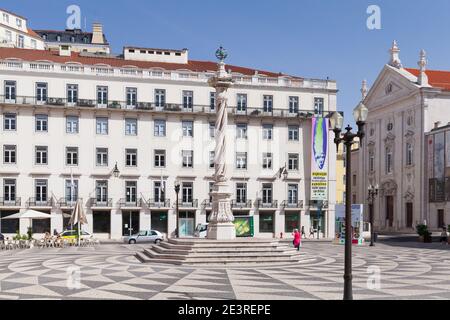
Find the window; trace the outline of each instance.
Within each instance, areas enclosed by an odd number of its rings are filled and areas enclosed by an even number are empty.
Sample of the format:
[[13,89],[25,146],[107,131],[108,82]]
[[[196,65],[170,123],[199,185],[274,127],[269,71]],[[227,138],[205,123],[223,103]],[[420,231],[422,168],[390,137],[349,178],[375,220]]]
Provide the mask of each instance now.
[[182,96],[183,94],[183,109],[185,109],[192,110],[193,106],[193,91],[183,91]]
[[292,205],[296,205],[298,202],[298,185],[296,184],[289,184],[288,187],[288,204]]
[[210,138],[214,138],[215,136],[215,124],[214,122],[210,122],[209,125],[209,134]]
[[352,185],[355,186],[356,186],[356,181],[357,183],[356,179],[356,175],[354,173],[352,176]]
[[273,109],[273,96],[269,95],[264,95],[263,100],[263,111],[271,113]]
[[127,167],[136,167],[137,165],[137,149],[126,149],[126,153],[125,151],[126,157],[125,162]]
[[100,117],[96,118],[96,133],[100,135],[107,135],[108,133],[108,118],[103,117]]
[[48,130],[48,116],[46,115],[36,115],[35,118],[35,128],[36,132],[47,132]]
[[68,84],[67,87],[67,103],[72,104],[76,104],[78,101],[78,85],[74,84]]
[[214,92],[210,92],[210,111],[214,111],[215,110],[216,102],[216,93]]
[[102,180],[98,180],[100,181],[96,181],[96,196],[97,206],[100,202],[101,203],[106,205],[108,201],[108,181]]
[[126,203],[136,203],[137,201],[137,182],[135,181],[126,181],[125,186],[125,199]]
[[185,168],[193,168],[193,151],[191,150],[183,150],[182,153],[182,167]]
[[272,183],[263,183],[262,186],[262,203],[265,204],[271,204],[272,202],[272,194],[273,196],[272,189]]
[[3,150],[4,148],[4,164],[16,164],[16,156],[17,152],[16,148],[18,148],[14,145],[4,145]]
[[271,124],[263,124],[263,139],[266,140],[272,140],[273,136],[273,125]]
[[262,233],[272,233],[274,232],[274,228],[273,213],[259,213],[259,232]]
[[322,98],[314,98],[314,110],[315,114],[323,114],[324,110],[324,99]]
[[374,166],[375,156],[373,151],[370,151],[369,154],[369,172],[374,172]]
[[43,104],[47,102],[47,99],[48,87],[47,83],[36,83],[36,102],[39,104]]
[[166,150],[155,150],[154,153],[154,166],[158,168],[162,168],[165,167]]
[[3,13],[3,21],[7,24],[9,24],[9,15],[7,13]]
[[10,202],[15,203],[16,199],[16,180],[14,179],[4,179],[4,190],[3,194],[4,198],[4,202]]
[[247,200],[247,183],[236,183],[236,202],[240,204],[242,204],[246,202]]
[[106,148],[96,148],[96,165],[99,166],[108,166],[108,149]]
[[164,107],[165,105],[165,90],[161,89],[156,89],[155,92],[155,106],[158,107]]
[[165,185],[166,185],[165,181],[154,181],[154,198],[156,203],[161,203],[165,201]]
[[182,126],[183,136],[186,137],[193,137],[193,121],[182,121]]
[[236,126],[236,138],[241,139],[247,139],[247,124],[245,123],[237,123]]
[[300,217],[298,213],[290,213],[286,212],[285,215],[285,231],[286,233],[290,233],[295,229],[300,229]]
[[125,135],[136,136],[137,134],[137,119],[133,119],[129,118],[127,119],[125,119]]
[[8,103],[16,103],[16,91],[17,93],[16,82],[14,81],[5,81],[5,102]]
[[48,163],[48,147],[46,146],[36,146],[35,149],[35,164],[40,165],[47,165]]
[[299,141],[299,130],[298,126],[288,126],[288,140],[291,141]]
[[106,107],[108,104],[108,87],[104,86],[98,86],[97,89],[97,102],[98,106],[102,107]]
[[79,118],[76,116],[67,116],[66,121],[66,132],[71,134],[75,134],[78,133],[79,128],[78,121],[79,123]]
[[166,121],[164,120],[155,120],[154,123],[154,136],[157,136],[162,137],[166,136]]
[[16,23],[17,27],[21,28],[22,26],[22,20],[18,18],[16,18]]
[[5,31],[6,37],[7,44],[8,43],[12,43],[12,32],[8,30]]
[[189,204],[193,202],[193,183],[191,182],[183,182],[182,185],[182,201],[184,204],[189,203]]
[[66,165],[71,166],[77,166],[78,164],[78,147],[66,147]]
[[35,182],[35,200],[37,204],[40,203],[46,203],[47,201],[47,180],[41,179],[37,179]]
[[137,106],[137,88],[126,88],[126,99],[127,107],[129,108],[133,108]]
[[[214,184],[216,183],[212,182],[208,182],[208,186],[209,194],[208,192],[209,198],[209,203],[212,204],[213,198],[211,193],[213,192]],[[209,215],[208,213],[207,220],[205,221],[208,221]]]
[[413,163],[413,148],[412,143],[407,143],[406,146],[406,165],[411,166]]
[[297,114],[299,109],[299,98],[294,96],[290,96],[289,99],[289,113],[292,113]]
[[247,95],[245,94],[237,94],[237,112],[245,113],[247,109]]
[[236,169],[247,169],[247,153],[245,152],[237,152],[236,155]]
[[290,153],[289,155],[288,153],[288,170],[299,170],[299,156],[298,154],[294,154]]
[[215,151],[210,151],[209,154],[209,168],[214,168],[215,166],[214,160],[215,156]]
[[388,174],[392,173],[392,167],[393,157],[392,150],[388,148],[386,148],[386,156],[385,163],[386,173]]
[[78,180],[74,179],[66,179],[65,182],[65,198],[68,203],[72,203],[78,200]]
[[22,35],[18,35],[17,38],[17,47],[20,48],[24,48],[24,36]]
[[262,164],[263,169],[272,169],[272,153],[263,153],[263,166]]
[[17,127],[16,122],[16,114],[4,114],[4,130],[9,131],[16,131]]

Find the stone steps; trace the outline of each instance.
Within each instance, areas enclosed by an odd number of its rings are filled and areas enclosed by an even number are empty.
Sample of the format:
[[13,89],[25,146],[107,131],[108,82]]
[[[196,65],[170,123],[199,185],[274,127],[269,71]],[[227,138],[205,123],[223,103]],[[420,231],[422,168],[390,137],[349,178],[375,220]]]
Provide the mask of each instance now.
[[228,241],[218,241],[203,239],[169,239],[168,241],[153,245],[143,251],[136,254],[136,258],[143,263],[166,263],[178,265],[201,266],[224,266],[259,265],[288,264],[299,263],[307,258],[305,254],[296,250],[287,243],[282,243],[277,240],[269,239],[251,239]]

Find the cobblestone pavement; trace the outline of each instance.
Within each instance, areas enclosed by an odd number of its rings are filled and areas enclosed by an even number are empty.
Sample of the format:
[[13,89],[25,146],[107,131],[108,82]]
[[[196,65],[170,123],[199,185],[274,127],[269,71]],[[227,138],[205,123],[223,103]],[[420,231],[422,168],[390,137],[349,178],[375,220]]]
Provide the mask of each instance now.
[[[247,267],[238,268],[234,267],[198,268],[140,263],[134,256],[135,251],[142,250],[146,245],[105,244],[92,248],[38,249],[18,251],[0,251],[0,299],[341,299],[343,287],[343,246],[329,243],[319,243],[307,242],[301,248],[305,253],[304,259],[298,264],[285,266]],[[450,299],[450,246],[437,244],[401,243],[379,243],[374,247],[353,247],[353,287],[355,299]],[[380,273],[379,289],[370,277],[376,275],[378,269]]]

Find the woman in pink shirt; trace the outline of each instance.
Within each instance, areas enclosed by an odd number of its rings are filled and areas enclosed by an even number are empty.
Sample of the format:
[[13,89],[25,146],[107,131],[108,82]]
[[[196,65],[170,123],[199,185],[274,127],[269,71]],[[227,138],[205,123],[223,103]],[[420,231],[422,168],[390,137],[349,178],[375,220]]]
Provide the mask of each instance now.
[[294,229],[293,234],[294,239],[293,242],[294,247],[299,251],[301,240],[301,236],[298,229]]

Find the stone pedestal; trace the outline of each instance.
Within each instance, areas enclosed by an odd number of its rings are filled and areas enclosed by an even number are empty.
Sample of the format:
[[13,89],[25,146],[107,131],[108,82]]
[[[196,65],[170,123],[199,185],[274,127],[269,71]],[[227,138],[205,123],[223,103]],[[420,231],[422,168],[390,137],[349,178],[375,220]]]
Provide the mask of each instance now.
[[207,238],[217,240],[232,240],[236,238],[236,232],[235,227],[233,223],[234,219],[231,208],[231,192],[229,194],[228,185],[226,181],[216,183],[213,190],[210,194],[212,197],[212,203],[213,207],[209,222],[208,229]]

